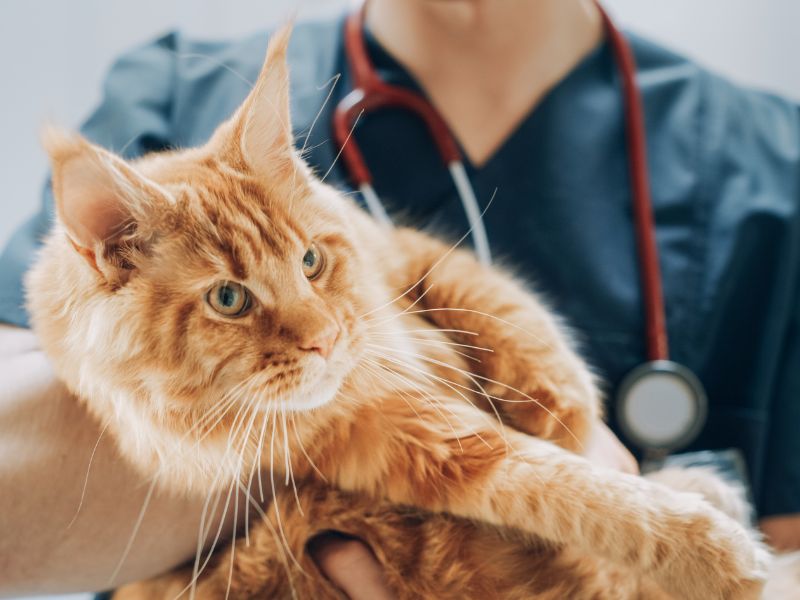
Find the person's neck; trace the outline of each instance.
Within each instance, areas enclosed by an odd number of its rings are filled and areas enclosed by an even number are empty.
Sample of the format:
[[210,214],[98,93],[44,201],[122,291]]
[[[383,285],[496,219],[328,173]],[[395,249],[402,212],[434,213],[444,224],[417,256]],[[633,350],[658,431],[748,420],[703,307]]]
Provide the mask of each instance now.
[[458,138],[473,163],[483,164],[540,99],[598,44],[602,36],[602,26],[599,13],[592,0],[368,0],[366,17],[367,25],[383,47],[417,79]]

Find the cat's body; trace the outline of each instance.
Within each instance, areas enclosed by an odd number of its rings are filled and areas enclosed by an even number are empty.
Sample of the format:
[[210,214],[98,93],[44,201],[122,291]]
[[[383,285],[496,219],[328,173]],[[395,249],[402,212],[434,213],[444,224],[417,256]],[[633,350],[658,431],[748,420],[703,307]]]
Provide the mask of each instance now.
[[[319,578],[285,574],[297,567],[280,549],[285,542],[308,570],[313,568],[301,552],[307,536],[327,527],[347,530],[373,541],[402,597],[537,597],[658,598],[662,589],[678,598],[756,598],[763,583],[766,555],[745,529],[695,495],[680,494],[646,480],[594,467],[576,454],[601,411],[592,377],[568,344],[553,316],[529,293],[502,272],[480,266],[471,256],[411,230],[387,231],[311,176],[290,146],[284,33],[271,43],[265,70],[247,102],[204,148],[145,158],[131,165],[76,138],[54,137],[48,144],[54,164],[54,187],[60,219],[27,283],[34,325],[61,378],[111,430],[124,455],[146,474],[180,493],[207,493],[255,485],[261,468],[272,474],[261,484],[278,494],[273,510],[234,557],[233,597],[266,597],[270,585],[288,595],[291,586],[319,586],[334,594]],[[221,557],[209,566],[199,588],[216,598],[229,568]],[[186,583],[185,572],[174,579],[123,591],[129,597],[158,597],[158,586]],[[288,475],[299,487],[297,495],[282,483]],[[425,543],[415,552],[415,535]]]

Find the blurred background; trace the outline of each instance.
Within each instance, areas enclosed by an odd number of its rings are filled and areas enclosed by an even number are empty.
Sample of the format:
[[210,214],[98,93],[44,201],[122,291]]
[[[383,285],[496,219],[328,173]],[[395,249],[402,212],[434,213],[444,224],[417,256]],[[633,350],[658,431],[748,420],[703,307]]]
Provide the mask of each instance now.
[[[98,101],[101,81],[113,58],[126,49],[177,27],[195,36],[210,38],[232,37],[271,26],[295,15],[300,19],[336,14],[355,3],[351,0],[141,0],[134,2],[119,0],[0,0],[0,70],[3,80],[0,109],[0,246],[4,245],[13,229],[36,208],[47,163],[38,143],[38,130],[46,120],[73,127],[78,125]],[[766,89],[800,100],[800,0],[669,0],[605,0],[605,4],[623,26],[660,42],[741,83]],[[74,600],[82,600],[87,596],[69,596]]]
[[[47,163],[38,143],[38,131],[46,119],[68,126],[77,126],[98,101],[103,76],[113,58],[125,49],[177,27],[196,36],[219,38],[235,36],[274,25],[293,15],[306,19],[339,13],[355,0],[139,0],[135,3],[122,0],[0,0],[0,62],[3,81],[0,105],[0,177],[3,187],[0,197],[0,247],[18,224],[35,209]],[[700,62],[744,84],[765,88],[800,100],[800,34],[800,0],[669,0],[605,0],[605,4],[617,17],[620,23],[693,57]]]

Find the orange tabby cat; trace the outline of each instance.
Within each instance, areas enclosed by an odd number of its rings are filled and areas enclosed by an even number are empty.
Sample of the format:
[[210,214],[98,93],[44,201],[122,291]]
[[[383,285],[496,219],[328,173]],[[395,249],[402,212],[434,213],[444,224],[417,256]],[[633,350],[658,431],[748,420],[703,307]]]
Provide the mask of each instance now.
[[[200,148],[147,156],[130,164],[76,136],[53,133],[45,141],[52,160],[58,221],[27,281],[33,323],[61,378],[113,434],[123,454],[144,473],[181,494],[253,488],[262,467],[277,500],[229,565],[218,559],[207,566],[196,593],[203,598],[225,597],[229,579],[232,597],[337,596],[302,552],[306,538],[326,527],[354,531],[372,542],[399,597],[657,598],[663,594],[697,600],[756,598],[763,584],[767,555],[743,527],[696,496],[592,465],[575,454],[600,412],[594,381],[545,307],[509,277],[416,231],[383,229],[338,193],[317,180],[293,149],[289,116],[285,29],[271,40],[264,69],[246,103]],[[121,592],[126,598],[174,597],[193,577],[191,569]],[[286,476],[299,490],[279,486]]]

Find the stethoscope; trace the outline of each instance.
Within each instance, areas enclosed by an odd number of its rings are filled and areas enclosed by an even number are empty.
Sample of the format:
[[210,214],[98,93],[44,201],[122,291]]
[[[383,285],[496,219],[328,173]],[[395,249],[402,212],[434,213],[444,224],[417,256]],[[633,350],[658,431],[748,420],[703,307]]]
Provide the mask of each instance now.
[[[618,388],[616,406],[617,420],[625,436],[645,452],[646,458],[657,459],[690,444],[701,432],[707,417],[707,398],[700,380],[689,368],[670,359],[659,261],[651,199],[646,149],[646,135],[641,95],[635,80],[636,67],[633,54],[627,42],[605,11],[598,5],[620,77],[625,111],[625,127],[641,288],[644,306],[647,360],[628,373]],[[491,254],[480,208],[465,169],[461,151],[443,119],[431,104],[417,93],[382,81],[371,63],[366,49],[363,32],[363,9],[349,14],[344,26],[344,43],[354,88],[341,100],[334,111],[333,130],[344,164],[363,197],[368,209],[378,221],[388,226],[392,223],[372,185],[372,176],[363,156],[351,134],[357,120],[366,114],[387,107],[401,108],[414,114],[424,122],[451,177],[467,217],[476,254],[483,264],[491,263]]]

